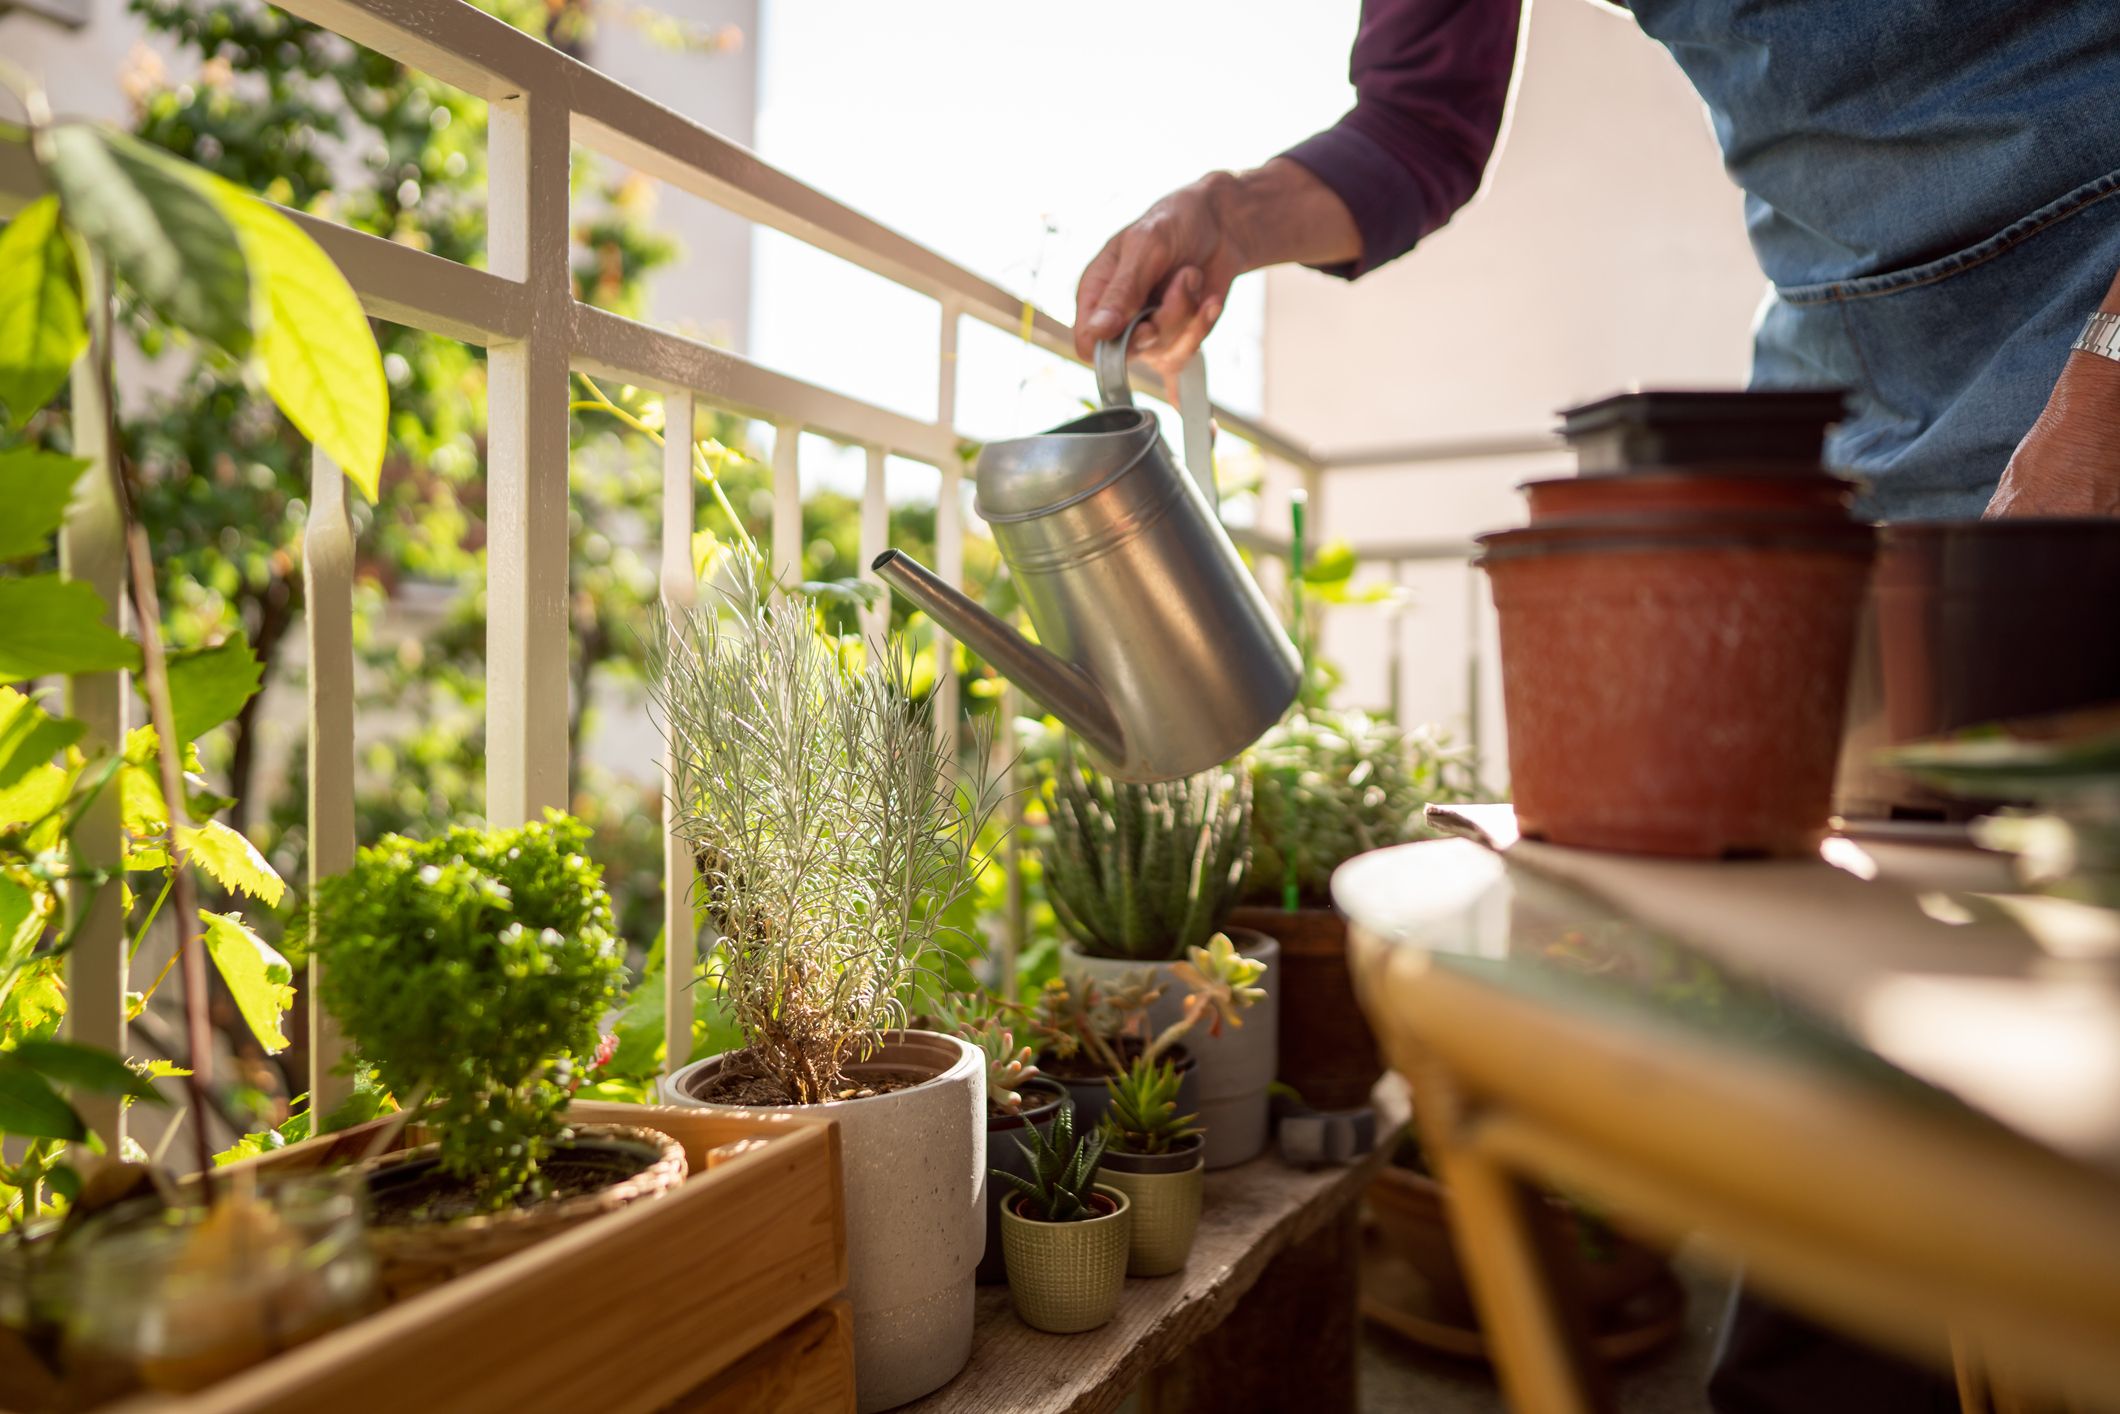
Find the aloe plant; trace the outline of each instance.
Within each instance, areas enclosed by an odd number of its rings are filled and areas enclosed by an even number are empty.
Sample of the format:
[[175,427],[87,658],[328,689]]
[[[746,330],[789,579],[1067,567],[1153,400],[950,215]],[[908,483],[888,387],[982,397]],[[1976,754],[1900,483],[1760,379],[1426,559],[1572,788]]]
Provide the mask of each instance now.
[[1050,789],[1051,841],[1044,852],[1046,890],[1061,923],[1086,951],[1098,956],[1156,962],[1177,959],[1218,931],[1240,896],[1250,858],[1250,783],[1245,773],[1218,768],[1176,781],[1146,785],[1117,782],[1079,765],[1070,748],[1064,751]]
[[1048,1222],[1080,1221],[1096,1216],[1091,1199],[1106,1143],[1101,1133],[1076,1136],[1073,1104],[1062,1104],[1052,1126],[1050,1138],[1031,1125],[1026,1138],[1016,1141],[1032,1167],[1029,1178],[998,1168],[991,1171],[1014,1187],[1034,1211],[1024,1215]]
[[1197,1115],[1179,1115],[1177,1098],[1182,1078],[1169,1061],[1154,1062],[1142,1056],[1124,1074],[1106,1081],[1110,1101],[1100,1130],[1109,1147],[1119,1152],[1141,1155],[1167,1154],[1175,1145],[1204,1132],[1193,1123]]

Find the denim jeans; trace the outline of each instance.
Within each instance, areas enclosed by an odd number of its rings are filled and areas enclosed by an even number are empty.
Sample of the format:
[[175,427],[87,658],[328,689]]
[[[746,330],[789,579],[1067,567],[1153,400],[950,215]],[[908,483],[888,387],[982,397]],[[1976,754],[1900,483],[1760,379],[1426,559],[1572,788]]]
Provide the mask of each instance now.
[[1668,48],[1702,95],[1730,175],[1743,192],[1751,242],[1771,285],[1755,335],[1754,386],[1847,386],[1852,412],[1828,448],[1835,462],[1870,482],[1865,508],[1881,519],[1977,516],[2054,385],[2074,337],[2120,269],[2120,3],[2104,0],[1632,0],[1641,28]]

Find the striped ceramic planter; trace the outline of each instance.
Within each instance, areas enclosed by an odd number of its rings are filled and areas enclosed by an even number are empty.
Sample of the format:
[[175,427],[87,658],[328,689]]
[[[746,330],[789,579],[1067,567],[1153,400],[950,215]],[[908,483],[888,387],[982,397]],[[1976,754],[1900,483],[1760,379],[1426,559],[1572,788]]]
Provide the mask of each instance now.
[[1109,1201],[1112,1210],[1100,1216],[1072,1222],[1044,1222],[1024,1217],[1017,1209],[1023,1200],[1013,1197],[1001,1206],[1003,1242],[1011,1297],[1020,1318],[1036,1329],[1063,1334],[1092,1330],[1108,1322],[1115,1312],[1127,1271],[1132,1210],[1126,1194],[1100,1183],[1094,1191]]
[[1127,1194],[1132,1209],[1127,1274],[1133,1277],[1158,1277],[1182,1270],[1192,1248],[1201,1211],[1204,1182],[1203,1141],[1196,1136],[1164,1155],[1136,1155],[1106,1150],[1099,1173],[1104,1183]]

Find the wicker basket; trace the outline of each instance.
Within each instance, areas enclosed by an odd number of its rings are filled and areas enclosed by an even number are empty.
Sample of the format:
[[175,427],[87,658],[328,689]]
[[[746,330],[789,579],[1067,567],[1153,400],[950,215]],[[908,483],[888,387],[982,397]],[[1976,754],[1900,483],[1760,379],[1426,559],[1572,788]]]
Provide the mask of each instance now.
[[[442,1223],[370,1227],[368,1240],[377,1260],[380,1283],[391,1301],[402,1300],[528,1247],[568,1227],[637,1202],[661,1196],[683,1182],[688,1174],[687,1157],[678,1141],[658,1131],[629,1125],[576,1126],[576,1136],[628,1142],[653,1148],[659,1156],[644,1170],[596,1191],[560,1200]],[[434,1157],[438,1146],[425,1145],[381,1155],[366,1166],[371,1177]]]

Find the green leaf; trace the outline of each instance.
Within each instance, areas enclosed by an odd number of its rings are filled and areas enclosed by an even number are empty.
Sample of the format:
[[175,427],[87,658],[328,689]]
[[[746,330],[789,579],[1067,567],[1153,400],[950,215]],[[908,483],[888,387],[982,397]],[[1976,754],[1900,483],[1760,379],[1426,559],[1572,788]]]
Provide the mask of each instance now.
[[260,687],[264,670],[241,629],[217,646],[175,654],[167,662],[175,735],[180,741],[192,742],[209,730],[234,718]]
[[179,836],[191,860],[224,888],[252,896],[276,908],[285,893],[284,883],[258,850],[243,834],[218,820],[210,820],[198,827],[179,827]]
[[121,822],[126,832],[137,837],[150,837],[158,834],[168,826],[168,810],[154,772],[145,766],[128,763],[119,767],[116,784],[120,805]]
[[377,499],[388,417],[387,385],[375,339],[355,292],[330,257],[286,215],[231,184],[215,178],[209,189],[241,240],[254,279],[262,288],[264,315],[259,343],[266,388],[291,422],[341,467],[371,503]]
[[193,168],[133,137],[96,125],[69,121],[46,130],[47,171],[63,206],[66,220],[158,316],[239,360],[248,357],[254,343],[251,275],[236,232]]
[[281,1021],[294,999],[291,967],[281,955],[256,935],[237,916],[200,910],[206,948],[254,1036],[269,1054],[285,1049],[289,1043],[281,1028]]
[[1307,585],[1318,586],[1341,583],[1351,578],[1357,567],[1357,558],[1350,544],[1344,540],[1337,539],[1319,548],[1314,556],[1307,560],[1303,568],[1302,579]]
[[66,1005],[60,960],[48,957],[33,961],[0,1002],[0,1036],[44,1039],[55,1035],[64,1016]]
[[95,1047],[67,1041],[35,1040],[21,1042],[9,1054],[54,1082],[91,1093],[126,1095],[154,1103],[164,1103],[161,1095],[150,1084],[147,1077],[110,1052]]
[[10,1053],[0,1052],[0,1132],[10,1136],[78,1141],[86,1138],[89,1132],[80,1117],[44,1076]]
[[31,699],[12,687],[0,687],[0,791],[13,786],[38,767],[52,768],[53,757],[84,735],[85,724],[69,718],[54,718]]
[[[8,509],[0,521],[0,559],[13,559],[43,554],[64,519],[75,485],[90,464],[84,460],[32,449],[15,449],[0,453],[0,504]],[[0,381],[5,379],[5,367],[0,365]],[[0,270],[0,286],[4,286],[4,270]]]
[[78,269],[61,224],[58,197],[48,195],[28,204],[0,234],[0,402],[7,409],[7,426],[18,429],[53,397],[67,378],[71,366],[88,344]]
[[53,674],[139,669],[138,646],[104,624],[105,603],[90,585],[50,574],[0,579],[0,683]]

